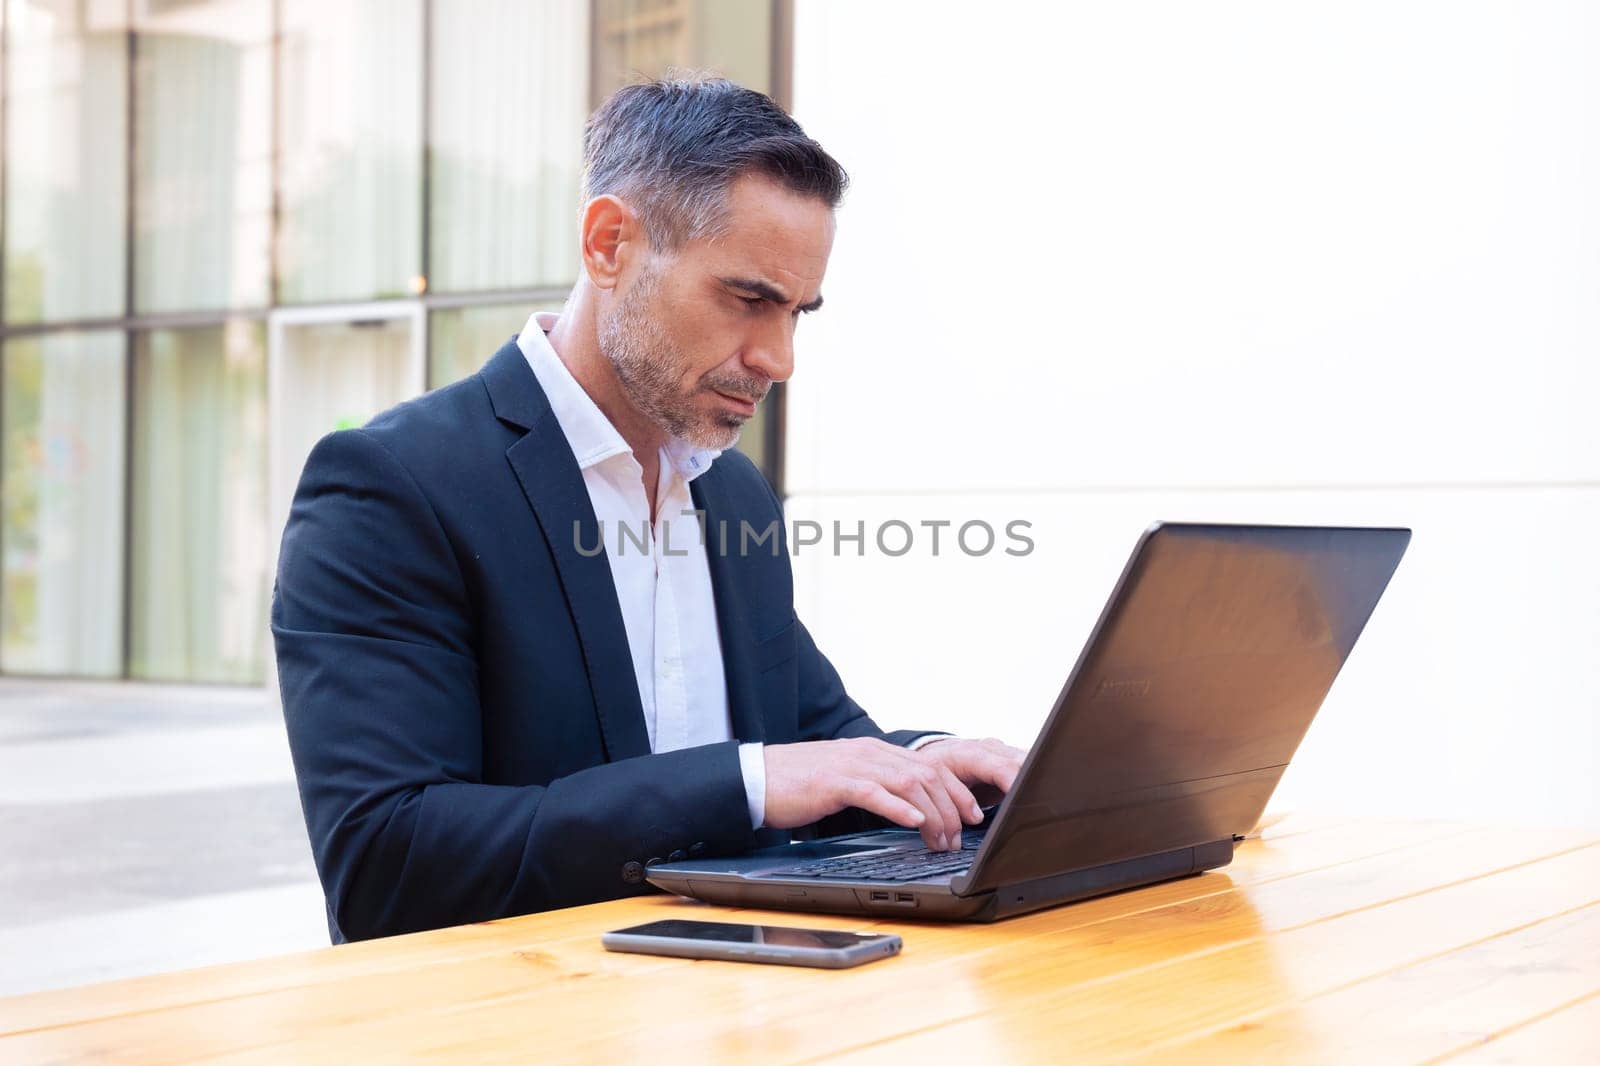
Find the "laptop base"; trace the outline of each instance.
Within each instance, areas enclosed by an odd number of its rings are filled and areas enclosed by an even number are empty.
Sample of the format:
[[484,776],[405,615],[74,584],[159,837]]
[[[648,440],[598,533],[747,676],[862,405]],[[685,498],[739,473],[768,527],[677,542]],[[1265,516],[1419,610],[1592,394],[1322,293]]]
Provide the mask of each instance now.
[[[652,867],[647,872],[647,881],[669,892],[719,905],[939,921],[990,922],[1072,902],[1196,874],[1225,865],[1232,860],[1234,841],[1229,839],[1060,874],[969,896],[956,895],[950,884],[829,881],[754,877],[730,870],[728,860],[696,860]],[[744,855],[743,861],[759,860],[763,853]],[[768,856],[780,849],[765,849]]]

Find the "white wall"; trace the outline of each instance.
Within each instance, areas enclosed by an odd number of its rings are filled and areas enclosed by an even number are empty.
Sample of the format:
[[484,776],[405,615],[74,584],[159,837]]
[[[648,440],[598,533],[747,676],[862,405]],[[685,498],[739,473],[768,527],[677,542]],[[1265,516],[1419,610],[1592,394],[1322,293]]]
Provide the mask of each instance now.
[[1410,552],[1279,791],[1273,806],[1600,826],[1600,431],[1600,67],[1600,11],[1587,3],[1107,4],[959,4],[809,0],[796,6],[796,115],[854,176],[826,285],[827,310],[803,323],[789,403],[789,517],[824,521],[1028,519],[1036,548],[1027,558],[932,556],[925,541],[903,558],[808,551],[797,560],[799,610],[857,698],[883,722],[1032,739],[1138,532],[1153,519],[1407,524],[1416,530]]

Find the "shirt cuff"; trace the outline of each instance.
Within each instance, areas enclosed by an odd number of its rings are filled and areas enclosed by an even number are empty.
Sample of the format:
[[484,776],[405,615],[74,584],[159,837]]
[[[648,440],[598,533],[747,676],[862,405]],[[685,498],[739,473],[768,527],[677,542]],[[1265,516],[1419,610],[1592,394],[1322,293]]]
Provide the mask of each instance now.
[[739,744],[739,760],[746,793],[748,810],[753,829],[761,829],[765,820],[765,805],[766,783],[763,744],[758,742]]
[[908,750],[917,750],[933,742],[942,740],[955,739],[954,735],[945,733],[933,733],[919,736],[905,745]]

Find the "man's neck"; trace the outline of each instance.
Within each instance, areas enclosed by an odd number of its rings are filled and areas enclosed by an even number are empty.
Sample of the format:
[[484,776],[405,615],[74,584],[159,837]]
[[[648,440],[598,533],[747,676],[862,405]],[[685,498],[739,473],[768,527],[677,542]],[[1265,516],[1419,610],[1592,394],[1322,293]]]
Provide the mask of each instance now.
[[669,439],[666,433],[628,401],[613,366],[600,351],[593,316],[587,306],[586,294],[579,294],[560,315],[547,334],[551,347],[574,378],[627,443],[643,471],[642,478],[651,516],[656,513],[656,491],[660,473],[660,452]]

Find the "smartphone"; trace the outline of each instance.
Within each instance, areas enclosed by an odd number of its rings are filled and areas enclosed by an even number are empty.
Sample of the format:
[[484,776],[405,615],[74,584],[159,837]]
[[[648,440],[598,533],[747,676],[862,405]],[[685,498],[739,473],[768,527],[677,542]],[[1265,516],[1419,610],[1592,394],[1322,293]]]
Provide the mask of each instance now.
[[903,945],[900,936],[892,934],[873,934],[776,926],[679,920],[663,920],[604,933],[601,940],[606,950],[700,959],[711,959],[841,969],[897,954]]

